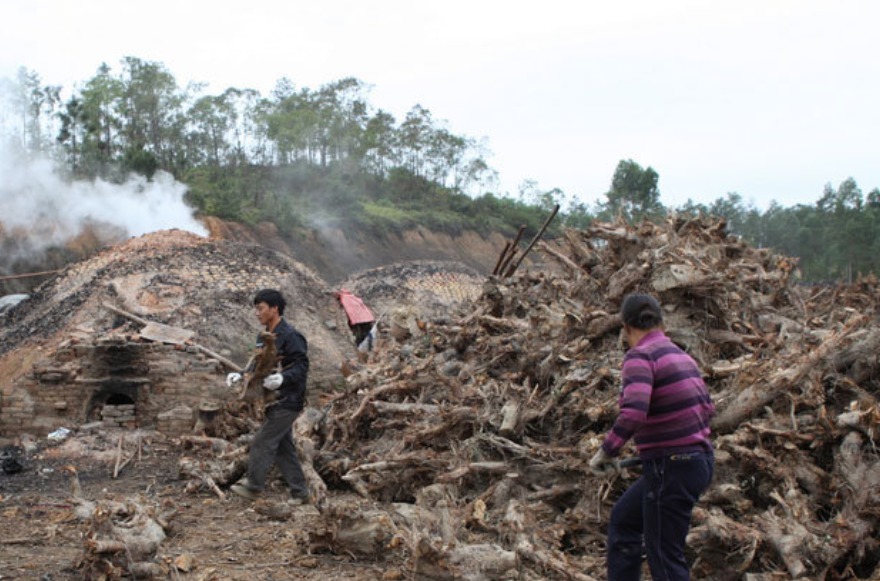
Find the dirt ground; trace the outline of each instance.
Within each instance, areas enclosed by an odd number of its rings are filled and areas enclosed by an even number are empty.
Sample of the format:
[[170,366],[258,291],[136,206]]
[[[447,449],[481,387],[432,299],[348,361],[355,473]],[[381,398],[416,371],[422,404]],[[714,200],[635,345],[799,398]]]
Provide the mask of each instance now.
[[[142,432],[140,452],[112,478],[116,463],[116,446],[119,436],[109,431],[96,436],[73,435],[61,443],[37,443],[37,449],[20,457],[23,470],[15,474],[0,473],[0,579],[34,579],[49,581],[98,578],[81,566],[88,523],[76,518],[69,466],[76,468],[84,499],[99,501],[145,497],[148,501],[171,511],[166,536],[154,560],[168,570],[168,579],[190,579],[202,581],[257,580],[399,579],[408,577],[394,564],[320,553],[310,554],[308,531],[321,526],[318,512],[313,506],[288,506],[281,482],[275,479],[259,501],[248,501],[230,494],[225,500],[210,492],[186,492],[184,481],[179,478],[177,464],[181,451],[177,443],[154,432]],[[367,501],[345,494],[345,503],[363,503]],[[344,499],[331,493],[330,501]]]

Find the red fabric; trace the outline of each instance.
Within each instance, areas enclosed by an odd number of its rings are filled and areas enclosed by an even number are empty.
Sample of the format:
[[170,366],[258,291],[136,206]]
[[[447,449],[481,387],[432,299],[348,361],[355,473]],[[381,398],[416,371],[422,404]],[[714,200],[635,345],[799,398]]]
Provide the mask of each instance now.
[[336,294],[342,306],[345,311],[350,325],[373,322],[375,319],[372,313],[362,300],[354,295],[349,291],[343,289]]

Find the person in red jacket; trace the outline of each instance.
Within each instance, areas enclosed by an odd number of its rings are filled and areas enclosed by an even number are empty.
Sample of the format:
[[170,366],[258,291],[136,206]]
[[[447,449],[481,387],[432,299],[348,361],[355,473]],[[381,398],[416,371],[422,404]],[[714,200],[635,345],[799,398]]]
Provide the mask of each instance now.
[[715,408],[696,362],[666,336],[662,329],[662,313],[659,303],[650,295],[634,294],[625,298],[621,310],[624,336],[629,346],[622,365],[622,388],[619,400],[619,415],[589,465],[594,473],[605,474],[616,469],[615,458],[628,440],[633,438],[642,464],[642,475],[619,498],[612,509],[608,533],[607,560],[608,580],[635,581],[641,578],[643,547],[654,581],[685,581],[690,578],[684,550],[693,507],[714,476],[714,457],[709,424]]
[[[335,293],[335,294],[346,314],[349,327],[355,339],[355,345],[360,348],[368,338],[371,338],[371,332],[376,323],[375,318],[370,310],[359,297],[355,296],[348,290],[343,289]],[[364,350],[369,351],[372,347],[372,343],[365,346]]]

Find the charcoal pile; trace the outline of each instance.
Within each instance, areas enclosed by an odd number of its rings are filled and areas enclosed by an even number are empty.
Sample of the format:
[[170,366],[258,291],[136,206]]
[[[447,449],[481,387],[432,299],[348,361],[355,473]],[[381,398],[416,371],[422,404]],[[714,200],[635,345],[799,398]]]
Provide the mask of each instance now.
[[585,231],[566,231],[564,243],[537,247],[559,267],[486,281],[480,297],[465,310],[426,320],[411,336],[387,343],[374,362],[348,376],[346,391],[330,400],[299,434],[311,451],[310,460],[329,489],[351,489],[382,507],[366,512],[326,505],[327,530],[315,534],[314,544],[339,553],[405,558],[408,569],[425,578],[517,578],[604,579],[604,536],[611,504],[639,471],[631,468],[611,477],[593,476],[587,463],[616,417],[622,347],[618,309],[625,294],[646,291],[661,299],[668,335],[698,360],[718,409],[713,427],[717,456],[715,480],[696,508],[689,541],[695,579],[880,579],[878,536],[880,469],[874,438],[880,417],[877,405],[880,334],[877,330],[878,283],[866,278],[849,287],[798,286],[796,260],[754,248],[727,234],[723,220],[670,218],[662,224],[597,224]]

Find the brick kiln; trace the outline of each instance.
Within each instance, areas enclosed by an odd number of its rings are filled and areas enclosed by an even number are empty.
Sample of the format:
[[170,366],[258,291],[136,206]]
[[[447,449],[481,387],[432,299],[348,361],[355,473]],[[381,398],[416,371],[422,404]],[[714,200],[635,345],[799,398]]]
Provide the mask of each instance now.
[[[309,338],[311,362],[310,392],[315,395],[342,382],[339,363],[354,352],[346,332],[326,322],[336,320],[338,308],[329,288],[318,276],[296,261],[265,248],[202,238],[184,231],[162,231],[132,239],[67,268],[35,291],[30,299],[4,315],[0,323],[0,438],[12,438],[23,433],[46,434],[58,428],[92,424],[101,426],[154,428],[164,432],[181,433],[192,429],[199,411],[229,396],[223,380],[226,371],[218,359],[205,354],[210,351],[241,365],[246,362],[259,327],[250,302],[255,291],[267,287],[280,288],[289,299],[287,318]],[[140,334],[142,326],[110,310],[110,303],[145,320],[192,331],[193,343],[171,344],[149,340]]]
[[132,336],[110,335],[90,340],[66,341],[48,358],[37,362],[29,373],[20,378],[15,389],[4,398],[0,420],[0,430],[6,437],[34,431],[51,431],[57,428],[98,423],[103,427],[150,428],[175,435],[191,431],[196,420],[196,411],[207,402],[223,400],[228,395],[222,381],[221,363],[193,349],[144,341]]
[[356,274],[341,283],[341,287],[348,289],[364,299],[388,331],[397,339],[416,332],[418,320],[449,316],[459,305],[466,305],[478,299],[487,277],[461,262],[419,260],[398,263],[366,270]]

